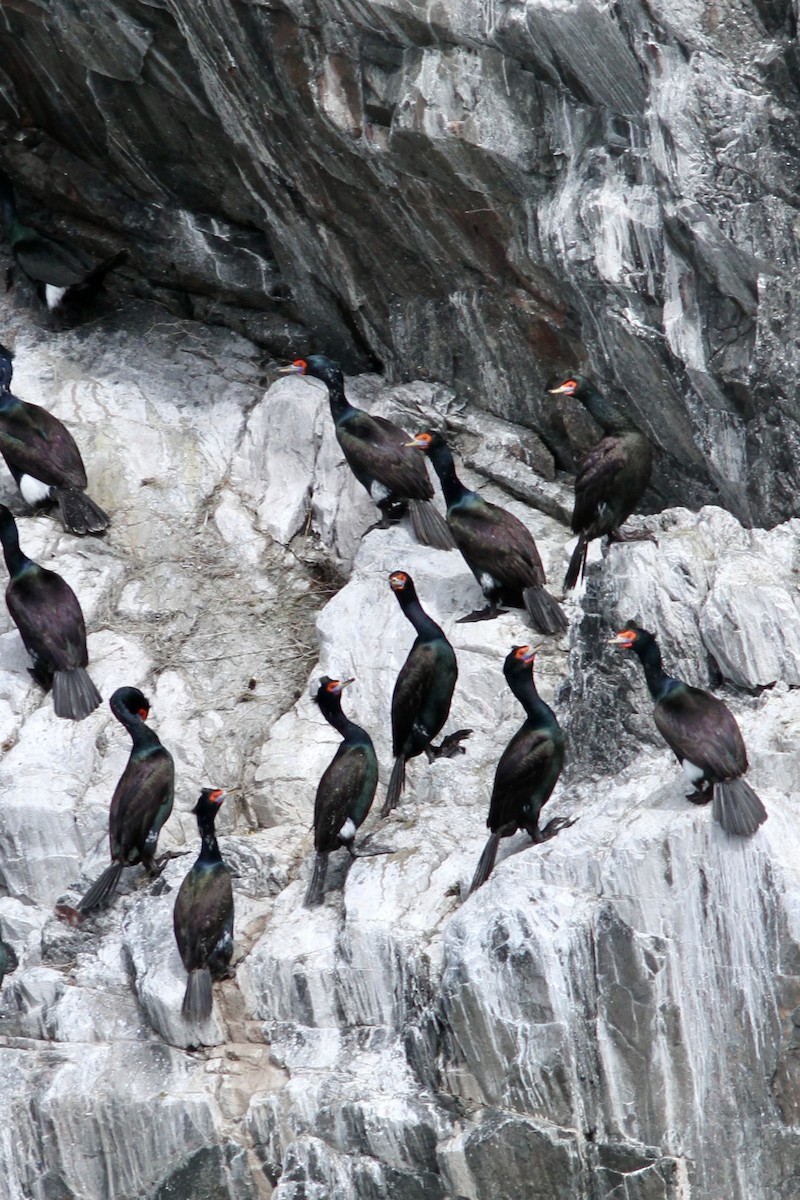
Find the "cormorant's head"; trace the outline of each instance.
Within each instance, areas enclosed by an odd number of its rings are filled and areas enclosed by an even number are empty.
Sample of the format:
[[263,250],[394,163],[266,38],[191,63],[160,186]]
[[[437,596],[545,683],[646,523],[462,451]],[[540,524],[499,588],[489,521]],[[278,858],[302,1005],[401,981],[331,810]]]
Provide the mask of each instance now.
[[521,646],[513,646],[510,655],[514,661],[522,664],[529,665],[534,661],[537,648],[529,645],[523,645]]
[[353,678],[342,680],[332,679],[327,676],[322,676],[319,681],[319,685],[316,698],[318,702],[334,697],[340,696],[344,688],[354,682]]
[[567,377],[559,384],[548,388],[548,392],[553,395],[582,396],[590,385],[588,380],[583,376],[575,374]]
[[618,646],[627,649],[638,649],[647,644],[654,641],[654,635],[633,623],[629,623],[625,628],[609,639],[609,644]]
[[327,384],[331,383],[343,387],[343,378],[341,369],[335,361],[323,355],[312,355],[307,358],[294,360],[291,364],[285,367],[279,368],[279,373],[289,374],[294,373],[319,379]]
[[406,446],[418,448],[427,453],[439,446],[445,444],[442,435],[435,431],[423,431],[416,434],[412,440]]
[[389,579],[389,583],[392,590],[397,593],[401,592],[409,588],[413,588],[413,582],[411,578],[406,572],[400,571],[395,571],[390,574]]
[[223,789],[204,788],[201,792],[197,803],[192,811],[196,814],[212,813],[215,815],[224,799],[225,793]]
[[138,688],[132,687],[121,687],[114,692],[109,700],[109,704],[113,712],[116,706],[120,706],[130,713],[139,717],[143,720],[147,720],[150,709],[150,702]]

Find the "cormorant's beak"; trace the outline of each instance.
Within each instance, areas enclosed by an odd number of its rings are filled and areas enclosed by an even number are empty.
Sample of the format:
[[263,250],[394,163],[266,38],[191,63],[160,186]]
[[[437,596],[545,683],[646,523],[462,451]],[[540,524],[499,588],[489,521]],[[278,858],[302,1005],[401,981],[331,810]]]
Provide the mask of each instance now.
[[632,644],[632,640],[629,634],[624,631],[616,634],[608,640],[608,645],[616,645],[625,648],[631,648]]
[[409,442],[404,444],[405,447],[423,448],[427,446],[427,442],[416,437]]
[[341,690],[355,682],[355,678],[353,677],[342,681],[341,680],[339,686]]
[[287,374],[293,373],[300,374],[304,373],[303,367],[297,364],[293,363],[286,366],[278,368],[278,373]]
[[573,395],[574,389],[569,387],[566,385],[561,385],[557,387],[549,390],[549,394],[557,395],[562,394]]

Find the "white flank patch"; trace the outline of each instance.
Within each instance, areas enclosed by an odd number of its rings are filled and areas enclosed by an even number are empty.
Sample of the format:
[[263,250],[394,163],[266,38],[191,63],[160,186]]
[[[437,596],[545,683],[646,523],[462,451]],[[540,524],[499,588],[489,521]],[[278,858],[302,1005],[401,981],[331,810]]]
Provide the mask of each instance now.
[[683,759],[681,765],[685,775],[690,783],[695,784],[704,779],[704,770],[687,759]]
[[51,493],[51,486],[46,484],[27,474],[23,474],[20,479],[19,486],[22,496],[29,505],[35,505],[49,498]]
[[339,833],[340,839],[344,842],[352,842],[355,836],[356,830],[355,824],[351,818],[348,818],[343,825]]
[[59,305],[63,297],[68,289],[64,287],[57,287],[53,285],[45,284],[45,298],[48,309],[52,311]]
[[380,502],[388,498],[390,494],[390,489],[380,482],[374,479],[369,489],[371,498],[375,504],[380,504]]
[[479,583],[482,590],[485,594],[494,590],[497,585],[496,580],[487,572],[483,572],[480,577]]

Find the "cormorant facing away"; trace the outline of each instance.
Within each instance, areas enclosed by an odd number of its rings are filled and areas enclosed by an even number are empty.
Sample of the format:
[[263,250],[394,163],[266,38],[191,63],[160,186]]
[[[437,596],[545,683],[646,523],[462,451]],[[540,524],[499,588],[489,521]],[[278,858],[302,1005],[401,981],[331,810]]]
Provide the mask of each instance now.
[[[116,889],[124,867],[140,864],[152,873],[159,832],[172,811],[174,792],[174,764],[171,754],[164,748],[155,732],[145,724],[149,711],[149,702],[138,688],[121,687],[114,692],[109,703],[112,712],[129,733],[132,743],[128,762],[116,786],[111,802],[109,817],[109,843],[111,863],[83,897],[76,910],[83,917],[104,903]],[[60,915],[70,917],[71,913],[65,910]]]
[[541,809],[550,797],[561,772],[564,758],[564,737],[554,713],[538,694],[533,677],[535,649],[530,646],[514,646],[506,657],[503,670],[507,683],[526,711],[526,719],[507,745],[497,765],[487,821],[491,834],[482,853],[470,887],[470,894],[484,883],[493,869],[500,840],[524,829],[536,844],[544,842],[575,822],[566,818],[554,818],[542,829],[538,826]]
[[417,541],[424,545],[445,550],[454,549],[453,540],[444,520],[431,502],[434,490],[423,462],[408,448],[409,434],[384,418],[372,415],[351,405],[346,397],[342,372],[337,363],[323,355],[314,355],[306,359],[298,359],[289,366],[281,369],[283,373],[295,373],[321,380],[327,387],[337,440],[354,475],[367,491],[382,515],[381,527],[398,520],[408,511]]
[[6,592],[6,601],[10,615],[18,628],[25,646],[33,660],[32,675],[45,690],[52,688],[56,716],[78,720],[85,718],[101,703],[101,697],[86,670],[88,659],[84,618],[78,601],[73,591],[60,575],[33,562],[21,551],[16,523],[7,507],[0,504],[0,540],[10,577]]
[[365,730],[346,717],[341,708],[341,693],[353,680],[335,680],[325,676],[320,679],[316,700],[324,717],[341,735],[343,739],[333,759],[321,777],[316,794],[314,816],[314,842],[316,854],[313,871],[304,900],[305,907],[314,907],[323,903],[329,853],[341,847],[346,848],[351,857],[356,857],[353,845],[356,832],[367,816],[373,801],[378,781],[378,764],[372,741]]
[[94,266],[66,246],[22,223],[17,215],[13,186],[6,174],[0,171],[0,212],[2,216],[4,236],[11,248],[15,263],[34,284],[39,296],[51,311],[74,302],[88,302],[98,292],[107,274],[127,259],[127,251],[121,250]]
[[575,482],[575,498],[571,527],[579,537],[572,554],[563,585],[565,589],[573,588],[585,572],[588,542],[605,534],[610,541],[654,540],[651,533],[637,531],[621,532],[620,527],[633,511],[650,482],[652,463],[652,450],[648,440],[619,408],[603,396],[589,380],[581,376],[573,376],[551,390],[550,394],[575,396],[604,431],[604,436],[589,452],[578,471]]
[[465,751],[460,742],[471,734],[471,730],[460,730],[446,737],[438,748],[432,745],[433,739],[442,728],[448,716],[458,672],[455,654],[443,631],[421,607],[412,578],[407,573],[398,570],[389,576],[389,582],[404,614],[417,631],[417,636],[396,681],[392,699],[392,723],[394,763],[386,798],[381,814],[384,818],[397,806],[404,786],[406,761],[425,751],[429,762],[440,756],[449,757]]
[[212,979],[226,978],[233,950],[233,930],[234,904],[230,870],[221,857],[215,833],[215,820],[224,796],[222,789],[203,789],[194,810],[202,842],[199,856],[183,880],[174,906],[174,932],[183,964],[189,974],[181,1013],[187,1022],[200,1025],[210,1017],[212,1008]]
[[481,587],[490,607],[460,619],[466,621],[494,618],[501,612],[503,604],[526,609],[533,625],[541,634],[561,634],[568,628],[568,622],[558,603],[545,589],[546,578],[535,541],[525,525],[509,512],[487,501],[477,493],[466,488],[456,474],[452,452],[441,433],[426,431],[416,435],[410,444],[424,451],[429,457],[440,480],[447,507],[447,521],[456,544]]
[[18,968],[18,959],[13,947],[2,939],[2,930],[0,930],[0,988],[6,975],[11,973]]
[[697,804],[705,804],[713,799],[713,816],[727,833],[746,836],[754,834],[768,816],[760,799],[743,777],[748,767],[746,749],[736,720],[725,704],[709,693],[670,676],[663,670],[660,650],[652,633],[634,624],[630,624],[610,640],[612,644],[634,651],[642,664],[649,691],[655,703],[653,714],[657,728],[678,759],[688,780],[696,789],[686,798]]
[[85,493],[87,478],[80,452],[72,436],[61,421],[40,406],[19,400],[10,390],[12,371],[12,354],[0,345],[0,451],[26,502],[34,506],[53,499],[58,503],[61,519],[66,529],[77,535],[101,533],[109,526],[109,517]]

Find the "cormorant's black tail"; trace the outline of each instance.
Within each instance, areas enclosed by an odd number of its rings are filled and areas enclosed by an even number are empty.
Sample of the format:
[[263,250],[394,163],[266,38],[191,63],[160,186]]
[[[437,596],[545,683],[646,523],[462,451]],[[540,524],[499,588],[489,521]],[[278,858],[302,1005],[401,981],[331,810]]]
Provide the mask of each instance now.
[[305,907],[316,907],[323,903],[328,864],[328,852],[323,851],[316,854],[313,870],[303,903]]
[[66,670],[54,672],[52,685],[54,709],[57,716],[68,719],[83,720],[101,704],[102,697],[84,667],[74,667]]
[[182,1015],[187,1022],[194,1023],[202,1023],[208,1020],[212,1011],[212,985],[211,974],[208,967],[200,967],[189,972],[182,1008]]
[[382,818],[388,816],[398,805],[405,784],[405,770],[406,758],[401,754],[396,757],[390,778],[385,801],[381,813]]
[[79,536],[104,532],[109,526],[109,517],[92,499],[81,490],[73,488],[59,488],[56,493],[61,519],[66,529]]
[[410,500],[409,505],[409,513],[414,534],[417,541],[422,545],[445,550],[451,550],[455,548],[455,543],[449,528],[444,518],[430,501]]
[[585,575],[588,547],[588,543],[583,534],[580,534],[570,560],[564,580],[563,587],[565,591],[574,588]]
[[85,915],[97,908],[116,890],[123,868],[123,864],[114,861],[100,876],[83,897],[77,906],[77,911]]
[[713,789],[713,816],[727,833],[745,836],[753,835],[767,818],[767,813],[760,799],[743,777],[715,783]]
[[468,894],[471,894],[485,883],[493,869],[501,836],[497,833],[491,833],[482,853],[471,884]]
[[538,588],[528,587],[523,592],[523,599],[529,616],[536,631],[542,634],[559,634],[565,632],[568,627],[568,621],[559,604],[544,588]]
[[107,274],[127,260],[129,253],[125,250],[120,250],[90,270],[80,283],[69,289],[70,298],[74,296],[83,300],[88,300],[92,298],[102,285]]

